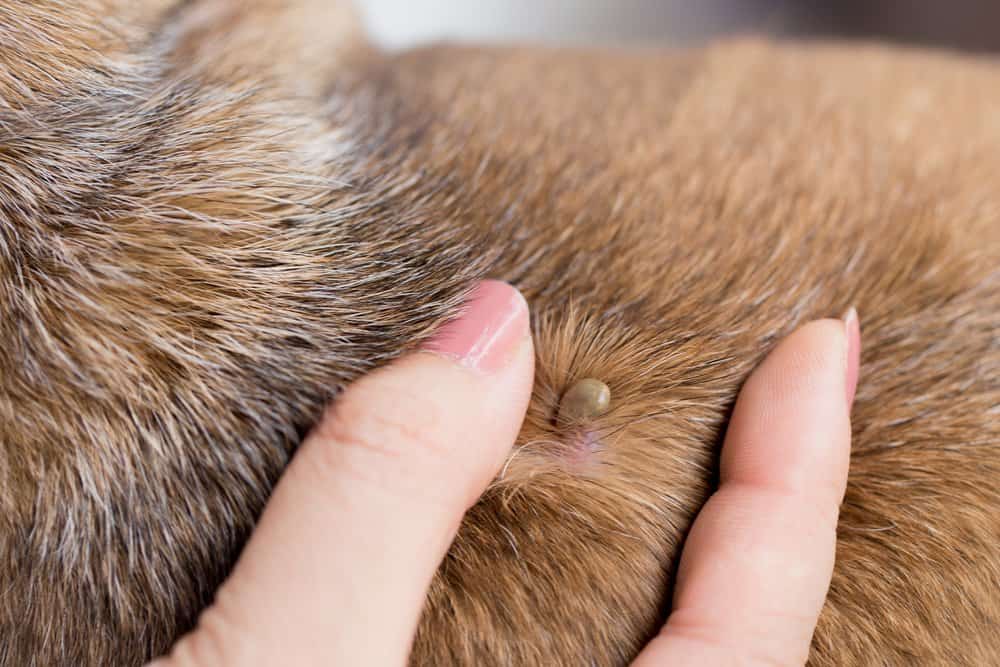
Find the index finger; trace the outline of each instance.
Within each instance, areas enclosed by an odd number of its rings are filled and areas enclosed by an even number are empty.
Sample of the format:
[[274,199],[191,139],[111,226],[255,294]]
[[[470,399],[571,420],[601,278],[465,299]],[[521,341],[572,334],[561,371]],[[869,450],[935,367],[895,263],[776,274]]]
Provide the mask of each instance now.
[[526,302],[512,286],[488,280],[478,286],[462,316],[442,328],[422,350],[368,375],[348,387],[302,445],[276,487],[238,563],[193,632],[176,644],[169,658],[154,664],[158,667],[214,667],[225,665],[404,665],[431,579],[450,543],[462,517],[497,472],[516,438],[532,388],[533,354]]
[[837,519],[846,484],[850,447],[849,407],[856,380],[861,337],[853,310],[844,320],[823,320],[806,325],[783,341],[749,378],[737,402],[722,452],[720,487],[698,515],[684,549],[677,578],[673,610],[663,630],[636,661],[638,666],[702,664],[803,664],[807,659],[812,636],[828,589],[834,563]]

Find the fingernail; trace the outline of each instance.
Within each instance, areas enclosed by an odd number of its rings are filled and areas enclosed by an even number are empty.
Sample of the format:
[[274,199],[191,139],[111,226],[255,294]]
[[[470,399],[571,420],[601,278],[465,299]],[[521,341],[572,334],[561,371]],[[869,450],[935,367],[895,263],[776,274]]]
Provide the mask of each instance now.
[[528,333],[528,308],[523,296],[509,284],[497,281],[484,281],[475,288],[466,303],[466,309],[462,315],[444,325],[421,349],[456,361],[465,366],[481,372],[492,373],[499,371],[507,365]]
[[847,340],[846,389],[846,398],[849,411],[852,408],[859,376],[860,354],[861,344],[859,318],[856,310],[852,306],[842,318],[844,322]]

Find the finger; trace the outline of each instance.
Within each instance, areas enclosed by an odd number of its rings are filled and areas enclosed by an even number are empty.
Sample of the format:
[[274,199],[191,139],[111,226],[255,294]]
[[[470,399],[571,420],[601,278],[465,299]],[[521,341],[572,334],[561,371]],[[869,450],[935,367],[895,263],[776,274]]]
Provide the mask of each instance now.
[[259,524],[228,581],[220,588],[214,604],[201,618],[198,628],[176,646],[166,665],[212,667],[224,665],[404,665],[430,580],[449,546],[461,518],[496,473],[514,441],[526,410],[532,383],[533,356],[526,304],[518,292],[506,284],[486,281],[477,288],[464,316],[445,326],[424,350],[370,375],[348,388],[305,442],[277,486]]
[[843,320],[823,320],[806,325],[780,344],[748,380],[737,402],[722,451],[720,487],[697,516],[683,551],[676,584],[673,610],[660,636],[650,644],[635,664],[639,666],[725,664],[801,665],[806,661],[814,629],[828,589],[834,561],[837,517],[845,489],[850,451],[849,403],[853,396],[860,342],[856,313]]

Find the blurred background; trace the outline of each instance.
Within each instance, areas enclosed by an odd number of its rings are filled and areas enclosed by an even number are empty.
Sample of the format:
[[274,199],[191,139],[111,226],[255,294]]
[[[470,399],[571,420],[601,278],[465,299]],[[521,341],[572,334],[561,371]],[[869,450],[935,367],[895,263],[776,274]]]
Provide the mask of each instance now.
[[1000,50],[1000,0],[830,0],[579,0],[359,0],[371,33],[386,47],[399,48],[439,39],[490,41],[541,41],[559,44],[692,44],[731,33],[780,35],[873,38],[978,51]]

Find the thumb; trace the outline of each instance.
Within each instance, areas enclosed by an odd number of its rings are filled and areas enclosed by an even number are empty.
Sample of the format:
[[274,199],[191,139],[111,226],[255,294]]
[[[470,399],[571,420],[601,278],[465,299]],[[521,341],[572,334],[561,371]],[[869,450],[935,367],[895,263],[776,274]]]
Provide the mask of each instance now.
[[279,483],[236,567],[193,633],[184,638],[158,667],[297,664],[401,665],[405,662],[430,580],[448,548],[463,515],[494,476],[515,440],[530,396],[533,362],[526,303],[518,292],[504,283],[484,282],[475,290],[464,315],[444,327],[425,349],[364,378],[347,389],[302,446]]

